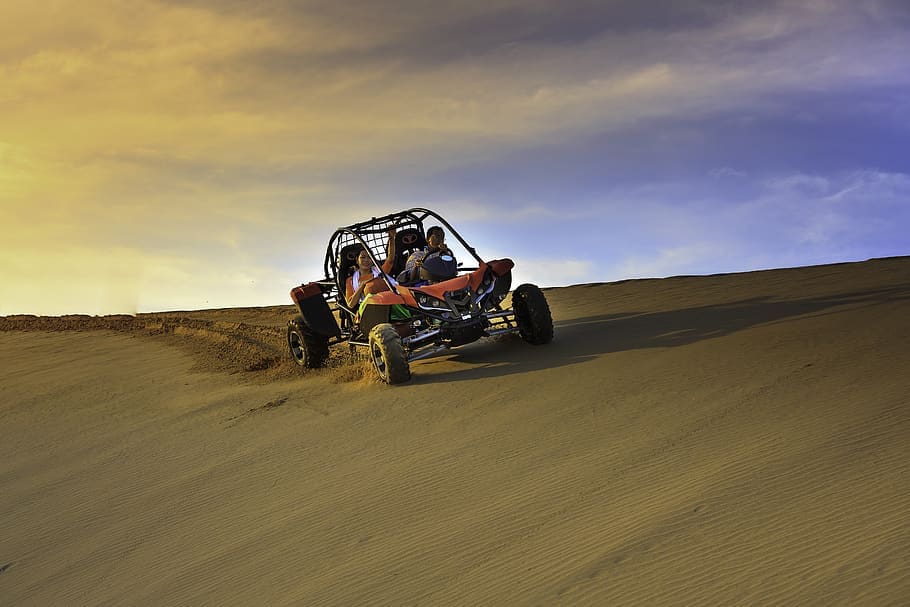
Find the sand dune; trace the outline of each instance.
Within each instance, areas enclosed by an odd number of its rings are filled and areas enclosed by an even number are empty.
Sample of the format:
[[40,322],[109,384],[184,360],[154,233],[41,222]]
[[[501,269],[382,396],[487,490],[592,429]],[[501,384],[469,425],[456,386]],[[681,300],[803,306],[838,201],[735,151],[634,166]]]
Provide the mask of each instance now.
[[386,387],[339,352],[328,369],[301,374],[284,352],[283,331],[291,306],[114,317],[0,317],[0,605],[413,605],[706,605],[906,605],[910,590],[910,257],[858,263],[727,275],[584,285],[546,290],[556,323],[556,340],[538,348],[514,339],[489,340],[413,365],[412,383]]

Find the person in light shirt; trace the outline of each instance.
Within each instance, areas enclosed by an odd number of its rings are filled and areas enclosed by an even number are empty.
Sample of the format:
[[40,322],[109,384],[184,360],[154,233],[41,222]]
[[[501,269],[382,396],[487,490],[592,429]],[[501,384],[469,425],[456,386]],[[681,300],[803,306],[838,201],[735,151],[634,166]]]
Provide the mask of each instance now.
[[363,301],[363,296],[389,290],[381,276],[381,272],[387,274],[391,271],[395,254],[395,237],[397,230],[393,227],[388,233],[387,257],[381,266],[381,270],[374,265],[370,255],[365,249],[360,252],[357,258],[357,267],[346,282],[345,300],[349,308],[353,310]]

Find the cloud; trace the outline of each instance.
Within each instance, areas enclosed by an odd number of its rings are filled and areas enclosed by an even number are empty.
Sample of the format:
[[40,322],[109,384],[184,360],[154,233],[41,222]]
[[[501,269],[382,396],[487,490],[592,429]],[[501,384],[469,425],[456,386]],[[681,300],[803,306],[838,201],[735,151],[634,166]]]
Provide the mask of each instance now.
[[660,249],[656,251],[648,251],[643,254],[630,255],[611,267],[612,281],[621,278],[638,278],[663,277],[686,274],[704,274],[712,271],[703,269],[710,267],[718,268],[718,260],[722,260],[730,252],[722,246],[715,243],[697,242],[692,244]]
[[553,224],[555,234],[576,233],[568,242],[553,238],[550,249],[555,257],[569,257],[571,249],[590,243],[597,256],[587,269],[588,281],[611,281],[629,278],[744,271],[753,269],[863,260],[872,257],[908,254],[906,235],[910,230],[910,174],[865,170],[826,175],[794,173],[755,179],[746,176],[737,180],[753,181],[750,195],[733,200],[721,191],[705,191],[696,197],[690,183],[668,183],[639,188],[620,188],[591,203],[601,210],[603,221],[575,221],[570,224]]
[[[887,206],[872,201],[887,185],[869,176],[905,174],[898,152],[906,147],[906,90],[910,82],[907,6],[892,1],[735,3],[720,0],[674,3],[501,1],[446,4],[277,2],[266,4],[201,1],[187,2],[6,3],[0,13],[0,198],[5,259],[32,257],[33,274],[58,275],[49,250],[83,260],[98,276],[81,275],[93,285],[120,274],[86,251],[118,251],[133,264],[174,270],[139,286],[143,293],[197,293],[190,276],[222,276],[225,297],[246,298],[245,276],[267,276],[281,282],[300,267],[320,271],[326,237],[336,226],[408,206],[439,205],[468,226],[487,247],[535,260],[545,281],[557,275],[525,241],[552,248],[553,259],[579,260],[569,243],[600,238],[609,229],[616,248],[634,258],[649,247],[663,269],[690,267],[712,260],[692,239],[746,239],[774,248],[780,241],[739,230],[754,207],[787,223],[787,204],[803,204],[802,239],[789,235],[782,240],[820,248],[845,234],[840,218],[859,205],[904,217],[896,198]],[[174,306],[178,295],[152,298]],[[182,270],[176,260],[185,260],[199,271]],[[862,180],[841,177],[866,169]],[[682,226],[675,236],[667,218]]]
[[595,261],[591,260],[572,258],[542,258],[530,256],[519,258],[513,271],[513,287],[528,282],[543,287],[594,282],[604,279],[595,272]]
[[714,179],[737,178],[747,177],[747,173],[742,171],[737,170],[730,167],[720,167],[711,169],[708,173],[710,177]]
[[110,249],[100,250],[84,248],[58,247],[34,247],[22,246],[12,249],[7,246],[0,246],[0,279],[4,286],[0,300],[0,315],[23,313],[40,314],[80,313],[87,314],[134,313],[138,310],[142,273],[142,256],[138,252],[124,249]]
[[904,236],[910,224],[910,174],[887,173],[871,170],[866,170],[828,177],[797,174],[769,181],[767,193],[753,203],[751,211],[780,220],[781,231],[787,233],[792,242],[809,245],[826,253],[853,256],[876,240],[884,254],[906,254],[906,240]]
[[[910,50],[900,31],[853,20],[858,10],[842,3],[814,3],[808,8],[789,6],[732,13],[718,9],[718,3],[693,3],[687,10],[656,11],[662,26],[655,28],[647,12],[620,4],[577,3],[575,11],[538,4],[505,3],[427,10],[405,2],[398,11],[383,6],[382,13],[399,15],[396,20],[382,19],[372,4],[340,9],[290,4],[253,11],[204,3],[188,6],[138,4],[143,29],[134,33],[135,15],[117,5],[82,9],[66,19],[77,34],[61,35],[64,19],[53,20],[39,31],[39,44],[22,40],[13,61],[2,64],[10,143],[48,143],[35,154],[53,160],[101,161],[102,156],[132,156],[134,162],[220,165],[226,174],[253,165],[272,171],[289,167],[321,171],[370,167],[382,158],[408,158],[432,171],[467,153],[489,153],[490,148],[614,129],[665,116],[691,115],[760,102],[756,95],[787,89],[819,88],[856,79],[889,81],[906,78],[900,58]],[[451,53],[428,65],[414,65],[409,59],[426,56],[441,40],[472,47],[472,36],[492,41],[466,53]],[[516,33],[500,33],[504,14],[518,24]],[[862,34],[874,25],[876,39]],[[67,106],[58,107],[63,89]],[[44,124],[40,133],[29,125]]]
[[27,313],[34,314],[53,314],[76,313],[95,315],[233,306],[250,306],[289,303],[288,292],[293,285],[321,276],[321,256],[311,266],[273,263],[265,264],[239,251],[228,252],[216,258],[195,252],[191,255],[170,254],[165,252],[152,253],[138,248],[72,246],[64,244],[56,248],[18,247],[12,250],[5,246],[0,247],[0,278],[5,286],[0,299],[0,315]]

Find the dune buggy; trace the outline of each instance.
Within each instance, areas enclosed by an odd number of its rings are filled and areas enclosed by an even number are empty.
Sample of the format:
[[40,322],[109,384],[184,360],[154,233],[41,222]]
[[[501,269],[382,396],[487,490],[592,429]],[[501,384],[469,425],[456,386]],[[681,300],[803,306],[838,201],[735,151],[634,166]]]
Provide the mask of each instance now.
[[[299,366],[318,369],[326,364],[330,346],[347,343],[352,351],[366,349],[378,376],[386,383],[397,384],[410,380],[410,363],[481,338],[517,332],[527,343],[547,344],[553,339],[553,324],[548,304],[542,291],[535,285],[523,284],[512,292],[512,308],[506,309],[502,305],[511,288],[513,262],[509,259],[484,261],[451,225],[433,210],[413,208],[337,229],[329,240],[324,263],[326,278],[292,288],[291,297],[301,313],[287,323],[287,340],[291,355]],[[391,228],[395,228],[394,252],[388,272],[378,269],[376,279],[385,283],[382,291],[367,295],[364,303],[349,307],[345,297],[347,279],[356,271],[357,256],[364,250],[368,252],[375,268],[382,268],[379,261],[385,257]],[[453,254],[427,256],[411,281],[399,282],[409,256],[416,251],[427,251],[427,222],[443,228],[472,259],[469,265],[456,261]]]

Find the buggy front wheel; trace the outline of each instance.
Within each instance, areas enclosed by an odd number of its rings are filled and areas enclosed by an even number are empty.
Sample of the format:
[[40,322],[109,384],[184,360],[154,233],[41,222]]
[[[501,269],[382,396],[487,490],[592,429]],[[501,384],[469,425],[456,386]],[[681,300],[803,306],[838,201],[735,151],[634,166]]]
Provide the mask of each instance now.
[[400,336],[393,325],[389,323],[382,323],[373,327],[369,334],[369,345],[371,358],[373,365],[381,379],[388,384],[398,384],[410,380],[410,372],[409,365]]
[[512,295],[513,307],[521,336],[526,342],[536,345],[541,345],[551,342],[553,338],[553,323],[549,307],[545,297],[541,290],[537,286],[530,284],[523,284],[516,288]]

